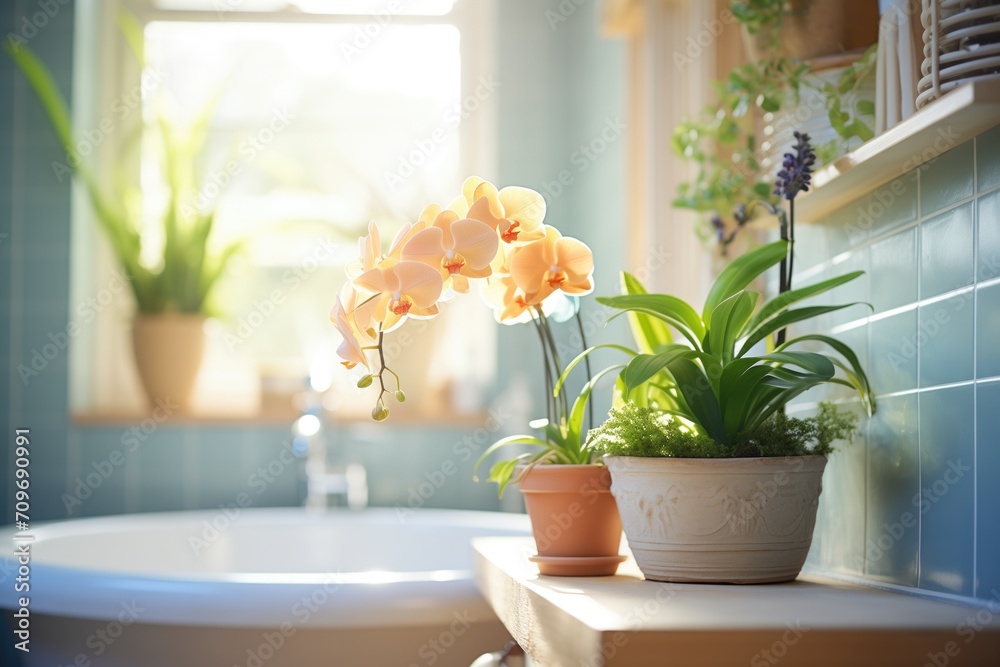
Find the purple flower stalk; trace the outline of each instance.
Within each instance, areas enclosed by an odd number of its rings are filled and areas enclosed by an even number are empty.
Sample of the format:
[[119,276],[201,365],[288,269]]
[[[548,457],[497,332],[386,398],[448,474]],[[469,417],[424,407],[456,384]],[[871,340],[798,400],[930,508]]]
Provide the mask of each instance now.
[[797,141],[793,147],[795,153],[785,153],[782,168],[778,173],[774,194],[787,200],[794,200],[798,193],[808,191],[816,158],[815,152],[810,143],[809,134],[796,131],[794,135]]

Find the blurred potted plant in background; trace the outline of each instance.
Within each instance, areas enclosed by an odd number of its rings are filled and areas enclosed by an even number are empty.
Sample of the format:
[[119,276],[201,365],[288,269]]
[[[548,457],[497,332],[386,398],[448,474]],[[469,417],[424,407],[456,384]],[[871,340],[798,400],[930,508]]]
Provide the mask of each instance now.
[[[632,356],[620,376],[622,395],[605,423],[594,433],[594,444],[604,449],[627,538],[639,565],[648,580],[757,583],[795,579],[804,562],[811,540],[826,459],[836,440],[853,438],[857,416],[830,403],[821,403],[817,416],[801,419],[785,416],[785,404],[811,388],[824,385],[845,385],[855,392],[869,415],[875,410],[874,395],[856,354],[844,343],[824,334],[806,334],[784,340],[785,327],[856,304],[792,307],[861,276],[858,271],[792,290],[790,253],[794,237],[792,215],[780,239],[734,259],[716,278],[700,313],[681,299],[659,294],[636,294],[599,298],[598,302],[625,312],[641,313],[657,319],[661,329],[669,325],[685,339],[686,343],[660,342],[666,337],[636,339],[646,351]],[[796,195],[808,188],[813,158],[807,137],[800,137],[799,151],[788,154],[774,194],[794,205]],[[769,269],[780,264],[780,294],[758,307],[761,295],[748,287]],[[803,350],[818,345],[829,353]]]
[[384,337],[403,324],[406,318],[433,318],[454,293],[468,293],[472,281],[479,281],[481,294],[501,324],[525,323],[536,329],[542,349],[542,367],[546,396],[546,418],[532,423],[540,434],[511,436],[494,443],[477,462],[477,468],[497,451],[510,447],[538,449],[532,453],[522,453],[493,465],[488,478],[498,484],[501,494],[511,481],[519,482],[532,522],[539,554],[534,559],[543,573],[581,575],[612,574],[623,558],[618,555],[622,531],[606,468],[595,462],[599,452],[590,445],[585,419],[593,417],[589,402],[595,384],[606,371],[590,376],[571,406],[561,387],[571,369],[563,368],[551,326],[555,322],[575,319],[582,337],[578,297],[591,292],[594,263],[591,250],[579,240],[562,236],[556,228],[543,224],[546,208],[543,197],[533,190],[515,186],[499,189],[478,177],[466,179],[462,193],[444,208],[430,204],[413,224],[404,225],[385,252],[375,222],[360,242],[360,260],[348,268],[348,279],[330,315],[344,339],[338,352],[347,367],[360,365],[371,371],[360,378],[358,387],[375,387],[377,395],[371,416],[377,421],[388,419],[390,400],[406,401],[399,376],[385,364]]
[[706,214],[697,229],[703,239],[724,237],[740,223],[734,210],[739,203],[761,198],[773,206],[778,202],[770,193],[770,183],[778,168],[778,157],[792,142],[792,127],[806,127],[817,140],[818,164],[827,164],[874,136],[874,74],[878,19],[877,4],[869,0],[801,2],[797,0],[734,0],[729,6],[745,34],[751,61],[733,68],[724,79],[715,83],[716,98],[701,114],[676,126],[671,143],[675,154],[697,165],[695,178],[680,185],[674,205]]
[[[230,259],[241,245],[234,243],[213,254],[209,249],[215,210],[200,211],[195,204],[199,191],[195,163],[203,148],[212,105],[203,110],[188,128],[175,127],[161,112],[157,124],[164,174],[169,196],[162,212],[163,249],[157,263],[151,267],[142,260],[144,244],[140,225],[142,194],[141,187],[124,184],[129,180],[99,173],[77,154],[78,139],[72,132],[70,111],[49,70],[27,46],[9,44],[7,50],[39,99],[64,151],[71,156],[77,156],[74,175],[84,187],[98,223],[127,276],[138,311],[133,322],[133,345],[139,376],[151,402],[168,398],[186,409],[198,374],[204,346],[203,325],[210,295]],[[131,16],[119,15],[119,27],[139,63],[143,64],[143,31]]]

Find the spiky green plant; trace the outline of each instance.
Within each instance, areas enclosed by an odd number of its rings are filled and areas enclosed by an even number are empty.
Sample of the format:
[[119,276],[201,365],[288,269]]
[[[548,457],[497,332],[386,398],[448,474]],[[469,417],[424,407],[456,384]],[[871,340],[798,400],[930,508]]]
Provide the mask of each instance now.
[[[626,313],[640,314],[661,328],[672,327],[686,342],[662,342],[663,334],[651,338],[639,328],[641,353],[634,353],[618,377],[623,399],[678,418],[700,435],[706,436],[735,454],[741,441],[761,428],[790,401],[813,387],[825,384],[842,384],[856,391],[869,415],[875,410],[874,393],[855,353],[845,344],[826,334],[807,334],[794,337],[764,353],[755,352],[759,345],[790,325],[857,304],[791,307],[860,277],[863,271],[853,272],[781,294],[758,307],[761,295],[748,288],[756,279],[787,256],[788,243],[783,240],[764,245],[734,260],[722,271],[711,288],[701,313],[680,299],[669,295],[638,293],[635,288],[620,296],[596,298],[598,302]],[[835,354],[801,351],[802,344],[821,344]],[[568,371],[593,350],[587,350],[567,367]],[[629,276],[625,284],[637,282]]]
[[[197,192],[194,164],[204,145],[211,109],[209,104],[185,133],[161,116],[157,125],[163,149],[165,175],[169,196],[162,218],[164,244],[162,258],[155,266],[150,267],[141,262],[142,244],[138,216],[143,207],[129,204],[141,201],[141,189],[124,185],[109,177],[102,179],[86,161],[80,160],[74,174],[84,187],[92,206],[98,223],[108,240],[115,255],[127,274],[140,313],[151,314],[166,312],[200,313],[205,311],[207,299],[229,260],[240,248],[240,242],[232,243],[213,256],[208,249],[215,214],[214,209],[204,213],[192,204]],[[37,55],[24,45],[7,45],[7,51],[23,74],[39,99],[63,149],[73,156],[77,141],[73,134],[69,109],[51,73]],[[143,39],[141,27],[127,14],[119,17],[119,26],[137,61],[143,62]]]

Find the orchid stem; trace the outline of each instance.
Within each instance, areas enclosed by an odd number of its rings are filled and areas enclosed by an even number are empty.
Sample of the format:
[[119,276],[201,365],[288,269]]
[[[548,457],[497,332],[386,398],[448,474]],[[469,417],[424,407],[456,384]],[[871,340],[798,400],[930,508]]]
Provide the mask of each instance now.
[[[581,338],[582,350],[586,351],[588,347],[583,325],[579,312],[580,311],[576,311],[575,316]],[[588,429],[592,430],[594,427],[593,402],[591,399],[588,403]],[[587,380],[589,383],[592,377],[591,370],[590,360],[589,355],[584,358]]]
[[553,424],[554,408],[554,401],[552,379],[548,350],[545,337],[542,328],[540,320],[533,314],[532,319],[539,337],[542,349],[546,391],[546,416],[549,424]]

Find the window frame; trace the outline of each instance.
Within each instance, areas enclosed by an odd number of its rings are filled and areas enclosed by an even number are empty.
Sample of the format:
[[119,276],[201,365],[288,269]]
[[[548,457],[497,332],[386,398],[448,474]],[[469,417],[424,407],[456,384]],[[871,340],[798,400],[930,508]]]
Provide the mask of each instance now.
[[[80,321],[80,332],[70,354],[69,403],[74,420],[79,422],[132,421],[144,410],[144,400],[131,352],[131,326],[136,307],[131,297],[115,298],[91,320],[79,317],[88,302],[122,281],[118,264],[100,231],[84,189],[74,184],[71,214],[71,252],[70,321]],[[79,0],[75,18],[72,122],[77,135],[112,115],[111,101],[139,86],[142,72],[119,35],[115,17],[121,10],[129,11],[143,27],[152,21],[303,23],[317,24],[358,23],[379,25],[374,14],[313,14],[288,10],[255,12],[234,10],[174,10],[157,7],[154,0]],[[460,33],[460,100],[467,100],[486,77],[496,72],[496,0],[457,0],[449,13],[441,16],[390,14],[393,25],[454,25]],[[497,96],[489,94],[459,125],[459,173],[476,173],[491,181],[497,178]],[[96,148],[91,158],[99,170],[120,159],[123,138],[142,123],[141,107],[121,120],[120,131],[111,133]],[[233,419],[232,413],[204,405],[196,420]],[[241,420],[272,422],[284,420],[288,414],[239,414]],[[138,159],[128,169],[129,176],[139,180]],[[396,5],[396,0],[387,1],[387,11]]]

